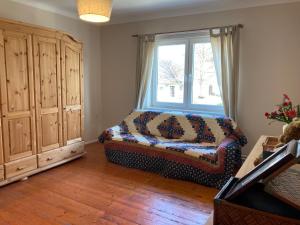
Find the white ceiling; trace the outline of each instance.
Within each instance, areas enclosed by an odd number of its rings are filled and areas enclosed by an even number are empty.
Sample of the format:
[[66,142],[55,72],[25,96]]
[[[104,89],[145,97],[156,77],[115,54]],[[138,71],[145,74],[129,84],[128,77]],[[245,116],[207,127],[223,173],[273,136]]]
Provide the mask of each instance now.
[[[119,23],[166,17],[185,15],[209,12],[251,7],[275,4],[287,3],[300,1],[300,0],[113,0],[113,7],[111,23]],[[70,17],[77,18],[76,0],[10,0],[12,1],[53,12]]]

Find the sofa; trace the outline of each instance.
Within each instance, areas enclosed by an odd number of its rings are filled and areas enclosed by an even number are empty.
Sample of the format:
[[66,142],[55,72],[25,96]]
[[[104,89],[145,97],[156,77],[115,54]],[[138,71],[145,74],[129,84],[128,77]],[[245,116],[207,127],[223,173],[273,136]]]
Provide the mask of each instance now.
[[108,161],[127,167],[158,173],[166,177],[190,181],[220,189],[230,177],[234,175],[241,164],[241,148],[247,143],[247,139],[240,130],[236,127],[236,123],[229,118],[224,117],[212,116],[201,117],[202,115],[178,113],[170,113],[155,111],[134,111],[129,115],[118,125],[105,130],[98,138],[100,143],[104,143],[104,149]]

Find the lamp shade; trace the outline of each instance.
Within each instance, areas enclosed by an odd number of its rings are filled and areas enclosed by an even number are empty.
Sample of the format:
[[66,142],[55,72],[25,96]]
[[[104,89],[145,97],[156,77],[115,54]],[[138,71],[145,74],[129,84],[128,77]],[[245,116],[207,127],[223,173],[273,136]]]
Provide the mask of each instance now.
[[112,5],[112,0],[77,0],[78,13],[80,18],[81,19],[90,22],[99,22],[97,23],[103,22],[107,22],[110,20]]

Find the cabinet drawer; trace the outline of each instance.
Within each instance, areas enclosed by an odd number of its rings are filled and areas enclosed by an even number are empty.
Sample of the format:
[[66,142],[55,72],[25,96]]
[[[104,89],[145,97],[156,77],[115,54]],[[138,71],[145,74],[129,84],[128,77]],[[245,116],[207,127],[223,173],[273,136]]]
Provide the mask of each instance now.
[[84,142],[79,142],[81,143],[77,143],[69,145],[62,147],[63,151],[63,158],[66,159],[82,153],[84,153]]
[[41,154],[38,154],[38,165],[39,167],[43,167],[49,165],[63,160],[64,159],[63,154],[63,150],[64,149],[61,148],[57,149],[45,152]]
[[17,176],[35,169],[37,169],[37,160],[36,156],[33,156],[29,157],[5,164],[5,166],[6,178],[10,178],[16,176]]
[[38,157],[38,165],[39,167],[43,167],[60,161],[67,159],[82,153],[84,152],[84,142],[79,142],[81,143],[77,143],[62,147],[58,149],[53,150],[39,154]]
[[4,180],[4,169],[3,165],[0,165],[0,181]]

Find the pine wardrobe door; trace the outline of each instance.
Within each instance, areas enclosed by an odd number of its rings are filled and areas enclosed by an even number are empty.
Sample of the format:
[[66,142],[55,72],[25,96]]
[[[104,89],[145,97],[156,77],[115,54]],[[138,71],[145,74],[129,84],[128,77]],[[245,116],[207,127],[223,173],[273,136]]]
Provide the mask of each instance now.
[[[1,42],[0,56],[1,60],[1,67],[2,67],[0,76],[1,82],[2,123],[3,129],[4,153],[5,162],[11,161],[36,154],[36,148],[35,115],[34,88],[32,50],[32,40],[31,35],[21,32],[3,31],[0,36]],[[2,68],[4,64],[6,68]]]
[[62,94],[63,116],[63,136],[64,144],[67,145],[84,140],[83,139],[83,75],[82,49],[82,45],[74,41],[69,38],[65,37],[62,41],[61,48],[62,62]]
[[37,148],[39,153],[58,148],[63,145],[62,134],[62,123],[61,96],[61,80],[60,57],[60,41],[55,38],[48,38],[35,35],[33,38],[34,58],[35,89],[36,94],[37,138]]
[[[3,30],[0,30],[0,76],[3,76],[5,73],[5,67],[1,65],[5,65],[4,50],[4,43]],[[3,167],[4,161],[3,144],[2,139],[3,141],[2,132],[2,122],[0,118],[0,181],[4,179],[4,171]],[[2,112],[1,115],[2,117]]]

